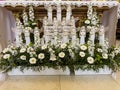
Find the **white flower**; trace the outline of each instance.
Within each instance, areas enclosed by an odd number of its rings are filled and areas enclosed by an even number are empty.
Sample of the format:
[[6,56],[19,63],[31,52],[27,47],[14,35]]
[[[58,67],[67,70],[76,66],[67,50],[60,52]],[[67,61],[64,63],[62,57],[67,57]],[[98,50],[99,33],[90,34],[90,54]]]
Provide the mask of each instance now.
[[52,61],[56,61],[57,59],[55,55],[56,54],[51,54],[50,59]]
[[22,60],[26,60],[26,56],[25,55],[21,55],[20,58]]
[[91,29],[91,26],[87,26],[87,29]]
[[40,48],[43,50],[45,50],[47,47],[47,45],[44,45]]
[[67,46],[67,44],[62,44],[60,47],[63,49],[65,49]]
[[88,49],[87,48],[85,45],[81,45],[80,48],[80,49],[84,51]]
[[20,53],[24,53],[26,50],[26,48],[21,48],[20,51]]
[[89,57],[88,56],[87,61],[89,64],[93,64],[94,62],[94,58],[93,57]]
[[98,48],[97,50],[98,52],[102,52],[104,51],[100,48]]
[[85,24],[90,24],[90,21],[89,20],[85,20]]
[[29,52],[33,52],[35,50],[31,47],[27,48],[27,50],[28,54]]
[[45,57],[44,53],[40,53],[38,56],[39,59],[44,59]]
[[108,54],[104,53],[102,55],[103,59],[108,59]]
[[63,52],[61,52],[57,55],[61,58],[64,58],[65,57],[65,53]]
[[2,57],[5,59],[9,59],[10,58],[10,54],[6,54]]
[[36,58],[30,58],[29,62],[31,63],[29,64],[36,64],[36,60],[37,62]]
[[79,54],[81,57],[85,57],[85,53],[83,52],[79,52]]
[[13,51],[9,48],[5,48],[3,51],[3,53],[10,52],[11,52]]
[[96,25],[98,23],[95,21],[90,22],[94,25]]
[[25,27],[25,30],[31,31],[33,29],[30,27]]

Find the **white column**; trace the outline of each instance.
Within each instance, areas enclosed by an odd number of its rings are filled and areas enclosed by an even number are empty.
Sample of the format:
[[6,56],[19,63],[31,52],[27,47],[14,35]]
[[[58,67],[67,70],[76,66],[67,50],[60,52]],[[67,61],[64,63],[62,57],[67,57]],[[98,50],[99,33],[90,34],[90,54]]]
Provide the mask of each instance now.
[[90,35],[89,39],[92,43],[92,45],[94,45],[95,35],[95,27],[93,25],[90,31]]
[[35,45],[40,46],[40,35],[38,27],[35,27],[34,32],[34,39]]
[[67,5],[67,10],[66,17],[66,21],[69,21],[71,17],[72,13],[71,9],[71,5]]
[[17,30],[16,31],[16,46],[20,46],[22,43],[21,30],[19,29]]
[[47,11],[48,16],[47,14],[48,18],[48,19],[51,23],[52,21],[52,6],[48,6],[48,10],[47,8],[48,12]]
[[105,30],[104,32],[104,26],[101,25],[100,27],[99,34],[99,43],[102,47],[105,43],[104,41],[105,37],[104,34]]
[[25,30],[24,33],[25,35],[26,45],[30,44],[30,34],[29,30]]
[[58,37],[57,39],[58,35],[57,37],[58,33],[58,29],[57,31],[58,27],[58,22],[56,18],[54,18],[53,24],[53,28],[54,34],[53,32],[54,36],[53,35],[54,39],[52,43],[52,44],[56,45],[58,41],[57,42]]
[[61,21],[61,5],[57,5],[57,19],[60,23]]
[[81,27],[79,35],[80,39],[80,44],[85,44],[86,31],[84,26],[82,27]]

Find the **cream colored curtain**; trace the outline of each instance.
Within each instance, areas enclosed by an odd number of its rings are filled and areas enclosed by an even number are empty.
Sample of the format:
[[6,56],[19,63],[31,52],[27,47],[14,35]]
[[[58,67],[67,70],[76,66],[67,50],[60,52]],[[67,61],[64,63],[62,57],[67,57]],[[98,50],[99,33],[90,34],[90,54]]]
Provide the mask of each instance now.
[[15,26],[15,20],[12,14],[13,13],[4,8],[0,7],[0,41],[1,47],[3,50],[6,46],[7,48],[8,42],[8,41],[13,42],[15,41],[15,35],[13,31],[12,32],[12,28],[15,28],[16,24]]

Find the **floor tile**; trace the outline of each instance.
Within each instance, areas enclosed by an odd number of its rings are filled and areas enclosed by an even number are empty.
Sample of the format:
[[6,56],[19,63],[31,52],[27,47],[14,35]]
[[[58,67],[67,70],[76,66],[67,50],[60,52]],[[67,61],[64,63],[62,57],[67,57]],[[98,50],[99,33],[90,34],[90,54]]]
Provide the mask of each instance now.
[[6,81],[0,86],[0,90],[60,90],[59,85],[60,87],[59,83],[60,85],[59,80],[59,76],[11,76],[13,77],[9,77],[7,81]]

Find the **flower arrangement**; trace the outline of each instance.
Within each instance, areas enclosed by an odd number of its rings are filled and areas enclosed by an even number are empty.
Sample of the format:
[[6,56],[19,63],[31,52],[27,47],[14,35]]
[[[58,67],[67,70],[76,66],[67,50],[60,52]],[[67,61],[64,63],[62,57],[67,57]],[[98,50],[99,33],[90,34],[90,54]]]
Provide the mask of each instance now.
[[10,45],[6,48],[3,50],[2,55],[0,62],[0,69],[1,69],[7,72],[13,69],[13,68],[17,68],[19,65],[22,72],[25,68],[29,69],[30,68],[35,71],[39,71],[43,69],[45,67],[51,68],[58,69],[62,68],[63,70],[67,67],[66,66],[71,70],[79,70],[77,69],[86,70],[91,70],[98,71],[100,67],[101,68],[104,68],[105,64],[107,66],[114,71],[115,71],[119,70],[120,66],[120,49],[115,47],[109,48],[107,50],[106,54],[101,46],[95,46],[94,49],[94,56],[91,56],[90,52],[89,54],[89,45],[87,44],[73,46],[71,43],[63,43],[65,44],[60,44],[56,46],[52,45],[45,45],[38,47],[31,45],[27,45],[20,47],[15,47],[14,45]]

